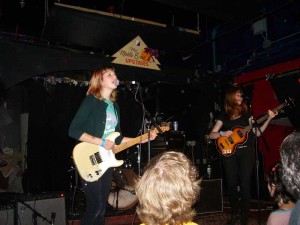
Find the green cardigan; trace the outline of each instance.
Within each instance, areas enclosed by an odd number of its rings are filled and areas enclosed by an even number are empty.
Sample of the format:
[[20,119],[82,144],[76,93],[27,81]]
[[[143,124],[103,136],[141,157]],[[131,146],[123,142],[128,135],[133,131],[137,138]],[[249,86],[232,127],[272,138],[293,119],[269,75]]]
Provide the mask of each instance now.
[[[77,140],[81,137],[84,132],[85,132],[93,136],[101,138],[104,132],[106,120],[106,109],[108,105],[103,101],[100,100],[93,95],[88,95],[82,102],[69,127],[69,136]],[[115,131],[121,134],[120,123],[120,112],[118,104],[114,101],[114,106],[116,114],[118,121]],[[120,144],[124,136],[120,135],[115,140],[115,144]]]

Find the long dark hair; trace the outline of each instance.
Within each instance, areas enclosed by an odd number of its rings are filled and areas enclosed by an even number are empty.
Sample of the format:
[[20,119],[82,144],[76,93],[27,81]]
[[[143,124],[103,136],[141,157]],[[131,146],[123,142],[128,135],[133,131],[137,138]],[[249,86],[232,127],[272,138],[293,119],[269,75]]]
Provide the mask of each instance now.
[[226,92],[224,102],[224,106],[225,114],[227,118],[232,118],[233,116],[237,117],[242,115],[242,116],[246,115],[246,113],[248,109],[248,107],[244,101],[243,101],[241,105],[238,105],[235,98],[236,93],[241,93],[241,95],[243,95],[243,91],[241,87],[237,86],[233,86]]

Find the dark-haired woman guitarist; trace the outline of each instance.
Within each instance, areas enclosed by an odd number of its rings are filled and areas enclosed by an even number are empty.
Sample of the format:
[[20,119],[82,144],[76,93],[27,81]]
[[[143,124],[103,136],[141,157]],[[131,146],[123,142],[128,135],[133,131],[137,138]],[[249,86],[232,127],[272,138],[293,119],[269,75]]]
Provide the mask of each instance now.
[[[268,116],[262,126],[259,128],[252,127],[253,119],[247,105],[243,100],[243,92],[241,88],[237,87],[233,87],[226,92],[224,102],[224,110],[217,119],[215,124],[210,133],[209,137],[212,139],[218,139],[217,141],[218,147],[222,156],[222,160],[224,168],[228,193],[231,209],[231,218],[227,224],[232,225],[236,224],[239,219],[241,224],[242,225],[246,225],[248,221],[248,215],[250,210],[251,192],[251,176],[253,168],[255,164],[255,144],[254,140],[255,135],[258,137],[265,131],[270,122],[278,113],[268,110]],[[248,132],[243,133],[243,129],[234,129],[237,127],[247,127],[251,127]],[[220,139],[225,139],[223,143],[218,140]],[[239,202],[239,196],[241,196],[240,203]],[[243,143],[239,143],[242,139]]]

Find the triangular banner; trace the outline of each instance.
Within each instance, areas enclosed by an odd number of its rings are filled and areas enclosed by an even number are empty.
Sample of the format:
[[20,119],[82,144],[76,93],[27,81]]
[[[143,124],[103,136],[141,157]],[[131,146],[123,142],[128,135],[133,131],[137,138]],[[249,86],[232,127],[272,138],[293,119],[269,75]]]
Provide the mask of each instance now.
[[116,58],[112,61],[112,63],[125,65],[144,68],[156,70],[160,70],[161,69],[157,66],[160,65],[159,61],[157,60],[158,56],[158,51],[147,47],[146,45],[140,37],[139,35],[112,56]]

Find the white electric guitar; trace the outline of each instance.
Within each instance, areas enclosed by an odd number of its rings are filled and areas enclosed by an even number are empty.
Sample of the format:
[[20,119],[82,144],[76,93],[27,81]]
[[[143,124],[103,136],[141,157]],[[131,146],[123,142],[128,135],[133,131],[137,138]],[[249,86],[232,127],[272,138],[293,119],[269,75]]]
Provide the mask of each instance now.
[[[115,154],[120,152],[126,149],[147,139],[148,137],[148,133],[146,133],[133,139],[127,142],[116,145],[113,150],[108,150],[100,146],[86,142],[82,142],[76,145],[73,150],[73,159],[80,176],[86,181],[91,182],[97,181],[104,174],[108,168],[113,167],[117,167],[121,166],[124,162],[123,160],[118,160],[115,158]],[[115,140],[120,134],[119,132],[114,132],[105,138],[114,142]],[[170,128],[166,126],[159,127],[162,132],[168,131]],[[159,132],[155,127],[154,132],[159,133]]]

